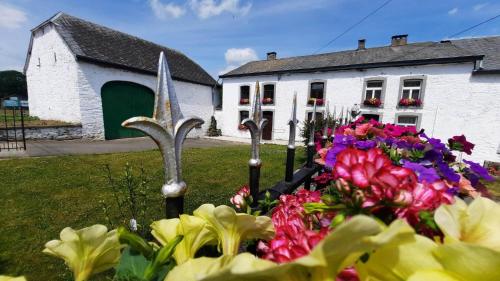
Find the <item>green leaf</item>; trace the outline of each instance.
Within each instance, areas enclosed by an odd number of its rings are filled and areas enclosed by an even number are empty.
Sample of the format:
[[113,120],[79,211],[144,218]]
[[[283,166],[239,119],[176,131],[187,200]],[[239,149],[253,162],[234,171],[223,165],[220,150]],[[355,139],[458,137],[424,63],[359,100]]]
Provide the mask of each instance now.
[[119,239],[120,242],[128,245],[134,250],[139,252],[143,255],[148,258],[152,258],[154,254],[154,250],[152,246],[146,241],[141,237],[135,234],[128,231],[123,227],[119,227],[117,231],[118,231]]
[[132,250],[128,246],[123,252],[119,263],[116,269],[114,280],[119,281],[145,281],[148,280],[144,278],[144,272],[150,263],[151,262],[138,252]]

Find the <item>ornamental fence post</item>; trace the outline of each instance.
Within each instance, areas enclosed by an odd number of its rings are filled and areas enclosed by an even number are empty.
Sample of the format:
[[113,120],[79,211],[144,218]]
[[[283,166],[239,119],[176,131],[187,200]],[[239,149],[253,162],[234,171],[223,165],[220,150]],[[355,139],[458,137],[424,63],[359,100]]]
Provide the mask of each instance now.
[[[314,139],[315,135],[315,131],[316,117],[317,106],[316,99],[314,99],[313,109],[312,116],[310,121],[309,136],[309,141],[307,145],[307,158],[306,167],[309,168],[313,168],[313,158],[316,152]],[[311,186],[311,176],[308,176],[305,181],[304,186],[305,189],[309,190]]]
[[267,124],[267,119],[263,118],[263,113],[261,107],[260,88],[258,80],[255,87],[255,92],[251,118],[247,118],[242,121],[241,124],[247,127],[251,135],[251,158],[248,163],[249,167],[249,185],[250,193],[254,201],[251,205],[256,206],[258,203],[259,188],[260,174],[260,170],[262,163],[260,156],[260,145],[262,134],[263,129]]
[[295,91],[293,99],[291,117],[288,123],[289,127],[289,137],[287,149],[287,157],[285,175],[285,182],[292,182],[293,180],[294,165],[295,157],[295,149],[296,149],[295,145],[296,127],[298,122],[296,116],[297,93]]

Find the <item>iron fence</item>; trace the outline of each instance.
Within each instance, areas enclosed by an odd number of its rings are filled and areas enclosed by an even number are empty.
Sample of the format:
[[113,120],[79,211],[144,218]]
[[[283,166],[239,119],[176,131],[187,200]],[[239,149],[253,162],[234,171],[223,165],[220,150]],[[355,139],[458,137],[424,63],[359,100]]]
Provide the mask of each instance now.
[[25,113],[26,111],[20,101],[13,99],[4,99],[0,101],[0,151],[17,150],[26,150],[25,127]]

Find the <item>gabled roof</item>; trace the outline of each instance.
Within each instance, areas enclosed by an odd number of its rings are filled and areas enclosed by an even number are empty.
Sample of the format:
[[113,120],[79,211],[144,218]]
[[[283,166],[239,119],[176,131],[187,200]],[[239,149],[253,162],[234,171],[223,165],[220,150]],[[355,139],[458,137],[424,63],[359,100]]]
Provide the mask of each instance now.
[[179,51],[156,44],[128,34],[121,32],[63,13],[59,13],[31,31],[34,31],[49,22],[54,24],[56,29],[78,60],[127,70],[147,74],[156,75],[159,55],[162,50],[166,55],[173,79],[205,85],[214,86],[216,82],[203,68],[185,55]]
[[328,71],[385,67],[465,62],[473,62],[484,58],[483,71],[495,69],[500,69],[500,37],[488,37],[476,39],[468,39],[452,41],[411,43],[401,46],[389,46],[370,48],[359,50],[351,50],[320,54],[285,58],[281,59],[253,61],[220,76],[222,78],[248,76],[289,73],[304,73],[322,71]]

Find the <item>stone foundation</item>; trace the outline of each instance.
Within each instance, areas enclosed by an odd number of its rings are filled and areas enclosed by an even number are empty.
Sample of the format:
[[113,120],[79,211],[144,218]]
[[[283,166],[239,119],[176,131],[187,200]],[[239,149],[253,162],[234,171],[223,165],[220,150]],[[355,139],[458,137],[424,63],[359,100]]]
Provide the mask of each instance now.
[[[63,125],[55,126],[33,127],[25,127],[25,136],[26,140],[59,140],[82,139],[82,126],[79,124],[75,125]],[[12,140],[14,136],[15,132],[17,132],[17,138],[18,140],[22,139],[21,130],[19,128],[15,130],[13,129],[4,130],[0,130],[0,140],[4,140],[8,137]]]

